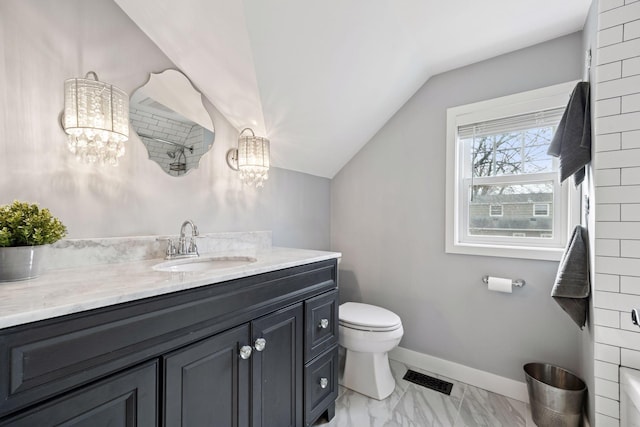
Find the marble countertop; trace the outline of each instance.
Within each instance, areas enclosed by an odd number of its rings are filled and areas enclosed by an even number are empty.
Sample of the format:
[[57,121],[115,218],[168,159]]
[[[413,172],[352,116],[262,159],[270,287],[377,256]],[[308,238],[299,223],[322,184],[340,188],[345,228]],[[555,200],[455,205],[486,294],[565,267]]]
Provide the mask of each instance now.
[[[154,296],[183,290],[310,263],[341,257],[341,253],[299,249],[273,247],[261,250],[251,254],[257,261],[240,266],[201,272],[165,272],[152,270],[154,265],[165,261],[161,258],[111,264],[103,264],[47,271],[38,278],[25,281],[0,283],[0,328],[4,328]],[[231,256],[243,256],[242,252],[223,254]],[[202,254],[204,256],[217,254]]]

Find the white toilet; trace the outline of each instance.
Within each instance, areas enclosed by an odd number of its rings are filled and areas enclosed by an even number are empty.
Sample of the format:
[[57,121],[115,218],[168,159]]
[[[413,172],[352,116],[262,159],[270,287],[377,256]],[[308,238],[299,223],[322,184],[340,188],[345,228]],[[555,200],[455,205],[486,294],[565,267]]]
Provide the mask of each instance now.
[[394,391],[395,381],[391,372],[388,360],[388,352],[398,345],[403,335],[403,330],[401,319],[394,313],[383,308],[367,304],[348,302],[339,306],[339,342],[346,350],[346,356],[344,373],[341,384],[345,387],[379,400],[385,399]]

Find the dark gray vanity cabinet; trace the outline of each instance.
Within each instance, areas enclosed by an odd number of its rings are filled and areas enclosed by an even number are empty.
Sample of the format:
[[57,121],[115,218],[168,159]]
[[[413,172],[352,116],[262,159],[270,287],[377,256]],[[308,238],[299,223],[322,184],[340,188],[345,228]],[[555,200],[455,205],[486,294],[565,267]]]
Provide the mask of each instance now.
[[149,426],[184,426],[293,427],[309,425],[322,415],[333,417],[337,386],[337,260],[331,259],[159,296],[0,330],[0,425]]

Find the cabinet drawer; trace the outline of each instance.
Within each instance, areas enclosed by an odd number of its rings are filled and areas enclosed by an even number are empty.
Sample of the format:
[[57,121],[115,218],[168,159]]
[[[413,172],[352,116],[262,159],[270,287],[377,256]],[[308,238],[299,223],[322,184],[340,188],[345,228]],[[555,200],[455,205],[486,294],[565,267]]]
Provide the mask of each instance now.
[[305,425],[309,426],[335,401],[338,395],[338,350],[336,345],[334,347],[310,363],[305,366]]
[[337,289],[309,299],[305,303],[305,361],[309,361],[337,344],[338,340],[338,291]]

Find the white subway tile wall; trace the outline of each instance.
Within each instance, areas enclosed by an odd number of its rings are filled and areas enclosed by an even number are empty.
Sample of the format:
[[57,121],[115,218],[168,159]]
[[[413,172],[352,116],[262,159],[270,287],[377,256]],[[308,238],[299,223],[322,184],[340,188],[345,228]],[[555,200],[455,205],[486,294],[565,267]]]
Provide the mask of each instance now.
[[640,369],[640,328],[632,324],[630,314],[631,308],[640,308],[640,2],[627,0],[599,0],[597,53],[593,54],[597,65],[592,93],[595,100],[594,182],[595,186],[595,247],[594,319],[595,355],[595,417],[591,424],[600,427],[620,427],[619,365]]
[[632,131],[630,132],[625,132],[621,134],[621,148],[624,149],[640,148],[640,131]]
[[640,94],[635,94],[631,95],[627,95],[622,98],[622,112],[625,113],[631,112],[640,111]]
[[600,0],[599,8],[599,12],[601,13],[624,5],[624,0]]
[[[598,27],[600,31],[615,26],[620,25],[640,19],[640,2],[627,3],[623,6],[620,1],[614,2],[601,1],[600,4],[598,23]],[[616,7],[606,10],[602,8],[603,4],[606,8],[607,3],[617,4],[621,7]]]
[[602,82],[621,78],[623,71],[623,63],[619,61],[598,66],[596,69],[596,75],[598,79]]
[[621,98],[619,97],[596,101],[596,107],[597,117],[604,117],[614,115],[620,115],[622,107],[621,104]]
[[619,240],[611,239],[598,239],[595,249],[595,254],[598,256],[613,256],[615,257],[620,256],[621,248]]
[[640,240],[622,240],[620,243],[620,254],[619,256],[623,257],[636,258],[640,258]]
[[620,365],[636,369],[640,369],[640,352],[628,349],[621,348],[621,360]]
[[615,400],[605,397],[601,395],[596,395],[595,400],[595,407],[597,412],[608,416],[614,418],[619,416],[619,410],[620,412],[619,403],[619,399]]
[[597,360],[594,363],[594,367],[595,377],[612,381],[619,382],[618,364],[615,364]]
[[625,77],[633,75],[640,74],[640,57],[632,58],[622,61],[622,76]]
[[[601,204],[614,204],[629,203],[629,200],[633,198],[638,195],[628,194],[622,189],[617,186],[614,187],[610,186],[600,186],[595,188],[595,192],[596,200]],[[615,225],[611,225],[611,227],[615,227]],[[606,237],[605,235],[600,237]]]
[[[639,165],[640,157],[640,149],[622,149],[624,150],[607,151],[596,154],[596,170],[625,167],[634,167]],[[600,118],[596,119],[596,123],[609,118]],[[624,144],[624,133],[623,135],[623,146]],[[598,138],[596,135],[596,145]],[[597,123],[596,125],[596,131],[597,129]]]
[[621,146],[621,133],[613,133],[612,134],[600,135],[598,145],[595,147],[598,152],[607,151],[620,150]]
[[619,400],[619,385],[617,382],[596,378],[595,383],[596,387],[601,391],[601,395],[610,399]]
[[[615,328],[619,328],[620,326],[619,312],[614,310],[602,309],[597,308],[594,310],[595,314],[594,324],[600,326],[610,327]],[[605,360],[612,363],[614,362],[607,360]]]
[[[602,204],[598,206],[598,210],[597,212],[599,221],[614,221],[618,222],[621,221],[621,204]],[[640,205],[637,205],[639,209],[640,212]]]
[[597,343],[595,345],[595,359],[615,364],[619,364],[621,360],[620,352],[620,348],[603,344]]
[[[596,121],[596,132],[604,134],[607,133],[633,131],[637,129],[638,123],[640,120],[640,112],[634,112],[630,113],[615,115],[611,115],[599,118]],[[637,80],[629,84],[634,84],[640,87],[640,78],[636,79]],[[640,51],[640,46],[638,48]]]
[[636,277],[622,276],[620,279],[621,289],[620,287],[622,293],[629,294],[640,295],[640,277]]
[[595,171],[595,178],[596,182],[598,182],[600,186],[620,186],[621,182],[621,169],[601,169]]
[[[635,57],[632,52],[640,47],[640,38],[631,40],[599,48],[599,59],[598,64],[605,64],[620,60],[630,59]],[[622,90],[623,83],[611,84],[615,88],[610,90]],[[608,97],[609,91],[608,87],[602,94],[603,97]],[[627,6],[623,7],[627,9]]]
[[624,24],[624,39],[625,41],[630,40],[636,38],[640,38],[640,20],[636,20],[638,21],[635,21]]
[[[159,116],[143,110],[130,108],[130,117],[132,125],[142,133],[151,138],[142,138],[152,159],[159,164],[163,170],[173,175],[185,174],[182,170],[171,170],[171,163],[186,163],[186,171],[198,166],[199,158],[210,148],[202,144],[195,144],[196,141],[202,141],[204,137],[204,129],[199,125],[193,122],[185,123],[166,117]],[[184,159],[179,159],[181,153],[176,151],[178,146],[166,143],[152,138],[156,138],[193,148],[184,150]]]
[[619,43],[623,41],[623,26],[617,26],[600,31],[598,39],[598,47],[603,47]]
[[640,184],[640,167],[634,167],[630,168],[625,168],[621,170],[621,180],[619,185],[629,185]]
[[596,413],[595,422],[596,423],[591,423],[595,426],[602,427],[619,427],[620,423],[619,422],[619,418],[615,418],[609,417],[600,413]]

